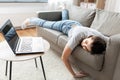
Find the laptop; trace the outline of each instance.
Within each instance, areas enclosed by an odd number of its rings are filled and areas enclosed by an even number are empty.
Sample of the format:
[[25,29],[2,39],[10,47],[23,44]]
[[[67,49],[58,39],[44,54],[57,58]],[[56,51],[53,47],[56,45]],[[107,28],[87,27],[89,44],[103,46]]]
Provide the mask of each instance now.
[[13,26],[11,21],[10,20],[11,19],[6,20],[5,22],[1,27],[1,29],[0,29],[5,39],[14,53],[17,55],[24,54],[30,54],[43,53],[44,51],[44,46],[42,37],[19,37],[18,34],[17,34],[15,29],[14,26]]

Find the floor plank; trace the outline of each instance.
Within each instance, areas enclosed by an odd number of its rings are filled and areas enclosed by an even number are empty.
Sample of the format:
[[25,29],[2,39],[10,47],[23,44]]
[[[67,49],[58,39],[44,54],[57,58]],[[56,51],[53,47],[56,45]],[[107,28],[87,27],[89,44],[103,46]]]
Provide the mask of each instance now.
[[17,30],[18,35],[21,36],[36,36],[36,28],[29,28],[27,29],[21,30]]
[[[36,36],[36,28],[29,28],[22,30],[23,29],[16,30],[19,36]],[[0,41],[3,41],[4,39],[3,35],[2,34],[1,32],[0,35]]]

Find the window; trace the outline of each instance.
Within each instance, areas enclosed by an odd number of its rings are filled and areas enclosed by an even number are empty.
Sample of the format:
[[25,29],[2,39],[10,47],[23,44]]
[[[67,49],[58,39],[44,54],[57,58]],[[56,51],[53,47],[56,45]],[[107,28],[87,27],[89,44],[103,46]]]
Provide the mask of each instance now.
[[42,3],[43,2],[44,3],[49,1],[47,0],[0,0],[0,3],[11,3],[9,2],[14,3],[16,2],[17,3],[35,3],[39,2]]

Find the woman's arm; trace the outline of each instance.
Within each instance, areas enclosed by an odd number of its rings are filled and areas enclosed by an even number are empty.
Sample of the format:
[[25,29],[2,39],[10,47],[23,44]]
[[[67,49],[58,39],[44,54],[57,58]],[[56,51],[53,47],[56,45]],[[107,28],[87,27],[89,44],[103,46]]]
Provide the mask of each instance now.
[[66,45],[63,51],[62,57],[61,57],[64,63],[67,68],[75,78],[79,78],[87,76],[86,75],[86,73],[82,72],[75,73],[72,68],[69,61],[69,56],[70,56],[72,51],[69,46]]
[[62,56],[63,57],[61,57],[64,63],[67,68],[71,73],[74,77],[75,75],[75,74],[71,66],[69,61],[69,57],[71,54],[72,50],[66,45],[63,51]]

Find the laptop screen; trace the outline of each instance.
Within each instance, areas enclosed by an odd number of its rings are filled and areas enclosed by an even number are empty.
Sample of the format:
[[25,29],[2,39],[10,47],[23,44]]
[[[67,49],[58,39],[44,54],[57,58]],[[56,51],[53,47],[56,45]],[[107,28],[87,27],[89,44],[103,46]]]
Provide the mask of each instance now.
[[1,27],[1,31],[5,38],[8,43],[13,51],[14,52],[18,41],[19,39],[19,38],[14,27],[13,26],[10,20],[7,20]]

